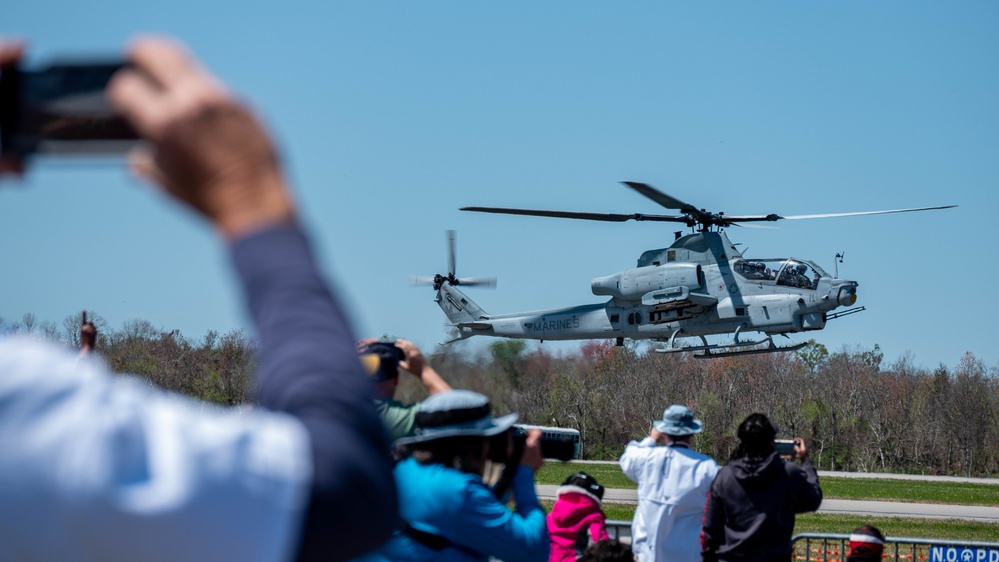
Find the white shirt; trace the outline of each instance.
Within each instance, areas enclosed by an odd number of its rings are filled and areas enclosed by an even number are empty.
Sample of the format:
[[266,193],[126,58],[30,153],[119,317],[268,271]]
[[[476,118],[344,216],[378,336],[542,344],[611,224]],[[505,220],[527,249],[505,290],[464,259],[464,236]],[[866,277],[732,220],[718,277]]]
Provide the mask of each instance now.
[[630,441],[620,459],[620,464],[625,475],[638,484],[638,504],[632,526],[632,549],[640,562],[699,562],[701,550],[699,538],[707,493],[719,469],[714,460],[681,444],[661,448],[650,436],[640,442]]
[[132,560],[155,561],[228,560],[287,560],[295,554],[311,482],[309,439],[304,427],[293,417],[260,409],[247,412],[211,407],[155,388],[141,381],[111,374],[98,360],[86,359],[80,361],[60,347],[26,338],[1,338],[0,343],[0,560]]

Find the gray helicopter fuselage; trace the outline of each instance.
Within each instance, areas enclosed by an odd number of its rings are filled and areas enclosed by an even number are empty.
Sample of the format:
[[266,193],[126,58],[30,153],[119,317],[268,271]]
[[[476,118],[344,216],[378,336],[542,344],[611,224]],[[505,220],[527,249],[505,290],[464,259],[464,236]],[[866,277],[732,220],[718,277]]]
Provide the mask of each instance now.
[[594,295],[611,297],[605,303],[511,314],[491,315],[485,313],[454,286],[446,283],[439,288],[437,300],[463,338],[478,335],[544,340],[601,339],[605,338],[664,339],[677,335],[684,337],[752,331],[774,334],[823,329],[826,322],[826,313],[840,306],[851,306],[856,300],[857,282],[833,278],[813,262],[791,258],[771,259],[745,259],[722,231],[697,233],[679,238],[671,247],[643,252],[635,268],[591,280]]

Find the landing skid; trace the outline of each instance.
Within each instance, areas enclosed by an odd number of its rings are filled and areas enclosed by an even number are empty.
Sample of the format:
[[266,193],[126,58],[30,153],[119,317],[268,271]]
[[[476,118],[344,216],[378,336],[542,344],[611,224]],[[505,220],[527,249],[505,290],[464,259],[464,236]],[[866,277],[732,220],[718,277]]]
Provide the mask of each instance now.
[[[675,346],[675,340],[682,330],[677,330],[672,334],[668,343],[668,347],[654,350],[659,353],[696,352],[704,352],[693,356],[699,359],[715,358],[731,356],[793,351],[806,346],[808,342],[801,343],[785,346],[778,346],[770,335],[758,340],[744,341],[739,340],[739,329],[736,329],[732,343],[716,344],[710,344],[704,336],[699,336],[703,345],[687,346]],[[756,347],[766,343],[766,347]]]

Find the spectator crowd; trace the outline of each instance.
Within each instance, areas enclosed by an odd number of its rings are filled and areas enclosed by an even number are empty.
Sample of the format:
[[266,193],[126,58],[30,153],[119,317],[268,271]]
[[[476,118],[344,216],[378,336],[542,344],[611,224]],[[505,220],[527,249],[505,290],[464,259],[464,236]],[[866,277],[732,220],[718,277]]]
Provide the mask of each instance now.
[[[355,339],[343,309],[318,272],[273,143],[252,113],[178,43],[161,37],[137,40],[127,53],[130,65],[115,75],[106,92],[111,103],[146,142],[129,157],[132,169],[214,225],[225,243],[260,345],[255,405],[252,409],[206,409],[188,399],[112,375],[95,351],[96,329],[82,316],[80,355],[25,338],[0,338],[0,560],[508,560],[621,560],[695,562],[790,561],[795,514],[818,509],[823,496],[804,441],[795,438],[793,455],[780,455],[773,445],[778,430],[764,414],[752,414],[738,426],[739,445],[723,467],[693,446],[704,425],[686,405],[669,405],[642,440],[628,443],[620,456],[621,470],[639,486],[630,546],[609,538],[602,508],[605,488],[584,471],[567,475],[548,514],[537,499],[534,477],[544,464],[538,429],[519,437],[513,430],[518,414],[494,415],[489,399],[481,393],[451,388],[412,342]],[[872,526],[855,531],[858,561],[879,557],[882,537]],[[408,405],[394,398],[402,371],[419,379],[428,398]],[[0,42],[0,73],[15,67],[21,55],[22,46]],[[0,174],[24,174],[23,161],[0,153]]]

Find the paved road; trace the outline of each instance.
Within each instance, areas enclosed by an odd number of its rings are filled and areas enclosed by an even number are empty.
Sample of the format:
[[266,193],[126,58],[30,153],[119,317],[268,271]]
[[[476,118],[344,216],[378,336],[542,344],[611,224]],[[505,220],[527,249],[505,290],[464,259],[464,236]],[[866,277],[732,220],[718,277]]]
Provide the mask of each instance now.
[[999,508],[987,506],[970,506],[943,504],[927,504],[892,502],[841,500],[828,499],[823,501],[818,513],[834,513],[857,514],[881,517],[911,517],[970,520],[992,523],[999,523]]
[[980,478],[949,476],[916,475],[906,474],[873,473],[853,472],[822,471],[818,471],[820,478],[827,477],[869,479],[881,479],[900,480],[923,481],[978,484],[989,485],[999,485],[999,479],[991,478]]
[[[999,479],[993,478],[979,478],[948,476],[916,475],[902,474],[851,472],[828,471],[818,470],[819,477],[855,478],[868,479],[884,479],[930,481],[958,483],[966,483],[990,485],[999,485]],[[610,464],[617,465],[618,461],[601,461],[573,460],[572,463],[593,464]]]
[[[825,499],[817,513],[856,514],[877,517],[909,517],[959,519],[999,523],[999,507],[950,505],[946,504],[928,504]],[[626,489],[606,489],[603,501],[610,503],[620,503],[633,504],[637,503],[637,491]],[[537,485],[539,498],[554,500],[558,486],[554,485]]]

